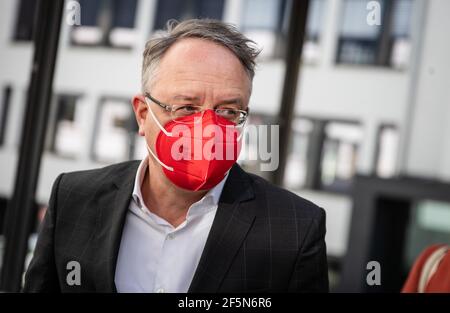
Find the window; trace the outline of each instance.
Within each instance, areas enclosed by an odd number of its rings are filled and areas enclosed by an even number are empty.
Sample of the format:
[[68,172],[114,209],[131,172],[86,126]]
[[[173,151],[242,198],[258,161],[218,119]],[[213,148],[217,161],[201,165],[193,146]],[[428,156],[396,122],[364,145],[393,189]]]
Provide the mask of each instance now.
[[3,93],[3,97],[0,104],[0,146],[2,146],[4,142],[6,131],[6,126],[7,118],[12,91],[12,87],[8,86],[4,88]]
[[389,58],[390,64],[393,68],[402,69],[407,68],[409,63],[411,47],[410,33],[412,12],[413,8],[413,0],[397,0],[395,3],[394,10],[395,14],[393,22],[392,33],[390,41],[390,54]]
[[356,172],[356,165],[359,145],[363,137],[361,126],[357,124],[330,121],[326,124],[325,131],[325,137],[323,142],[321,163],[320,170],[320,188],[324,190],[339,192],[348,192],[351,187],[352,179]]
[[134,148],[137,130],[137,127],[131,106],[128,99],[116,98],[105,98],[100,105],[95,132],[95,138],[93,148],[93,156],[94,160],[106,163],[111,163],[123,161],[131,159],[135,157]]
[[321,190],[342,193],[349,193],[353,178],[356,173],[356,165],[358,154],[358,148],[363,137],[361,127],[358,123],[343,121],[324,120],[307,117],[295,118],[292,125],[292,135],[287,160],[284,178],[284,187],[294,190],[306,189],[315,190]]
[[36,10],[37,0],[20,0],[17,7],[16,20],[15,30],[12,38],[16,41],[31,41],[33,35],[34,13]]
[[[292,3],[287,0],[246,0],[243,4],[243,11],[241,19],[241,29],[248,37],[254,39],[262,49],[261,57],[274,58],[279,58],[284,56],[288,19],[289,7]],[[323,13],[325,6],[325,0],[312,0],[310,3],[306,28],[305,44],[303,52],[303,59],[307,62],[313,62],[317,60],[319,52],[318,46],[323,17]]]
[[71,34],[72,43],[76,45],[93,46],[108,46],[122,48],[128,48],[132,46],[136,40],[135,19],[136,14],[137,0],[79,0],[81,11],[81,25],[73,28]]
[[48,137],[48,150],[60,156],[64,157],[73,158],[77,156],[82,147],[83,142],[82,137],[82,132],[80,120],[82,118],[78,115],[77,102],[80,97],[77,95],[68,95],[62,94],[56,96],[55,107],[53,111],[52,125],[51,126]]
[[260,56],[263,57],[281,57],[284,55],[284,51],[287,23],[286,11],[287,1],[285,0],[246,0],[243,5],[243,12],[241,20],[241,28],[245,35],[254,40],[262,49]]
[[398,129],[394,126],[390,125],[381,125],[378,135],[378,142],[376,160],[376,173],[379,177],[386,178],[393,177],[396,173],[396,166],[398,153],[399,141],[399,133]]
[[210,18],[220,20],[222,19],[224,4],[224,0],[159,0],[158,3],[153,29],[156,30],[164,29],[168,20],[175,19],[180,21],[193,18]]
[[290,147],[290,151],[288,155],[284,179],[284,186],[293,190],[297,190],[305,187],[308,171],[310,168],[308,162],[308,152],[311,133],[314,126],[313,121],[302,118],[298,118],[293,121]]
[[337,63],[344,64],[359,64],[383,66],[388,66],[394,68],[401,69],[408,66],[410,50],[410,26],[413,2],[412,0],[395,0],[391,1],[379,0],[381,7],[380,17],[381,25],[369,25],[367,22],[367,16],[371,11],[366,8],[368,1],[362,0],[344,0],[343,4],[342,17],[337,52]]
[[324,0],[311,0],[310,4],[307,21],[306,30],[306,35],[302,55],[303,61],[307,63],[313,63],[317,62],[320,56],[320,46],[319,41],[323,23],[323,16],[325,11],[326,1]]

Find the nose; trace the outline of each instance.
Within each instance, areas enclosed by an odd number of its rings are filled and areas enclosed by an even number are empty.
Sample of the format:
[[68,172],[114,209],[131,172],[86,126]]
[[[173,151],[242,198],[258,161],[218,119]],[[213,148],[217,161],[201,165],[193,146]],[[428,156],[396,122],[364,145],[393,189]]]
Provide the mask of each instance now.
[[209,120],[217,121],[218,116],[213,109],[207,109],[203,111],[203,118]]

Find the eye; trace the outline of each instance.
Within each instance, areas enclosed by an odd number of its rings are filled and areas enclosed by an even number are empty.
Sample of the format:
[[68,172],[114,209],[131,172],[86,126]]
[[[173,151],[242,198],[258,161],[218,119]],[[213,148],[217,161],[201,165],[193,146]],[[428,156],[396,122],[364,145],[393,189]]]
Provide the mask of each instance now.
[[199,108],[200,107],[188,104],[186,105],[182,105],[176,108],[177,113],[186,114],[191,114],[195,113],[199,111]]
[[219,108],[221,109],[216,109],[216,113],[222,116],[227,117],[236,117],[239,113],[240,112],[236,110],[231,108]]

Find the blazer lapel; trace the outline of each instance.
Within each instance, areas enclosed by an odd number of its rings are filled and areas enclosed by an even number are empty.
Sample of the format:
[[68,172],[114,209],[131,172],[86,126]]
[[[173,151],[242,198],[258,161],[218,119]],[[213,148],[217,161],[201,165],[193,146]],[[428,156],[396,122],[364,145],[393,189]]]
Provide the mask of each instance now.
[[232,262],[243,242],[252,224],[255,217],[255,206],[252,202],[242,203],[255,197],[250,179],[246,173],[236,163],[233,167],[226,182],[220,198],[217,211],[200,260],[189,289],[189,292],[217,292]]
[[117,292],[114,281],[116,264],[124,225],[128,208],[131,200],[135,177],[139,162],[130,162],[130,167],[122,173],[118,173],[113,182],[112,191],[99,202],[99,226],[97,230],[97,239],[98,255],[99,265],[96,282],[96,290],[102,292]]

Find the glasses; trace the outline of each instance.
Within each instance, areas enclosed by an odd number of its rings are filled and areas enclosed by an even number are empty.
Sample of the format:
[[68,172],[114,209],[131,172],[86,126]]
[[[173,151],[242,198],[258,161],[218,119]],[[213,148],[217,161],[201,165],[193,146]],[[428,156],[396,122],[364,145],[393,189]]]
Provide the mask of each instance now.
[[[144,96],[158,105],[166,111],[171,113],[172,121],[173,119],[176,123],[176,119],[189,116],[198,113],[205,111],[201,106],[191,104],[177,105],[171,105],[165,104],[159,101],[154,98],[147,92]],[[230,121],[238,126],[242,126],[245,122],[248,115],[247,111],[231,108],[225,105],[219,107],[214,109],[215,114]]]

